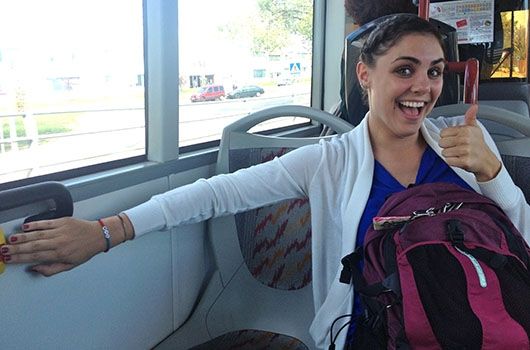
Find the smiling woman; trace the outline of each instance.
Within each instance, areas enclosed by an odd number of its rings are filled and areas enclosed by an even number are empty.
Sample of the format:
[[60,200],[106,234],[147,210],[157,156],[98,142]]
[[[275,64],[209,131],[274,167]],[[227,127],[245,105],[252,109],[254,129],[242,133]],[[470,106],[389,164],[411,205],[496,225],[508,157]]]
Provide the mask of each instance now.
[[[337,137],[295,149],[278,157],[266,155],[264,162],[231,173],[205,178],[155,195],[145,202],[99,220],[90,221],[72,218],[31,222],[23,225],[23,232],[9,236],[9,244],[0,249],[6,263],[33,263],[32,270],[47,276],[71,269],[88,261],[94,256],[135,237],[139,238],[153,232],[265,206],[294,198],[307,198],[311,206],[311,251],[310,255],[314,316],[309,331],[318,348],[327,348],[333,342],[355,348],[355,341],[363,341],[362,326],[373,323],[358,316],[366,315],[352,286],[344,286],[340,280],[342,257],[363,244],[368,227],[387,198],[394,193],[405,191],[409,186],[442,182],[450,183],[463,189],[473,190],[490,198],[498,204],[528,241],[530,229],[530,209],[521,190],[512,181],[490,136],[476,119],[477,107],[471,107],[463,117],[431,119],[426,118],[440,94],[444,56],[437,28],[419,16],[402,14],[390,17],[376,27],[363,45],[361,59],[357,67],[359,81],[366,87],[370,111],[358,127]],[[333,324],[350,316],[356,316],[340,326],[352,325],[347,339],[345,332],[333,338]],[[236,270],[241,272],[242,261],[237,260],[228,280],[239,280]],[[233,285],[221,283],[216,273],[213,284],[225,290],[237,289]],[[233,309],[212,323],[227,319],[233,320]],[[240,294],[234,293],[234,301],[241,312]],[[212,229],[212,240],[217,240],[222,232]],[[220,295],[207,289],[206,294],[217,300]],[[229,235],[238,241],[237,233],[227,229]],[[246,296],[255,304],[256,295]],[[248,156],[234,151],[236,158]],[[284,229],[277,229],[276,236],[281,235]],[[390,346],[396,339],[389,336]],[[234,136],[234,145],[241,146]],[[180,231],[171,237],[180,237]],[[108,231],[120,234],[108,235]]]
[[[367,53],[363,51],[358,68],[358,74],[361,85],[365,87],[367,91],[371,117],[370,124],[373,128],[377,128],[385,139],[392,136],[405,137],[407,133],[415,134],[423,119],[429,114],[441,93],[443,82],[442,75],[445,63],[443,50],[436,36],[432,35],[424,35],[410,34],[404,36],[381,57],[377,61],[372,67],[362,62],[371,60],[365,57]],[[385,105],[380,101],[385,100]]]
[[[369,108],[368,124],[375,158],[403,185],[414,183],[420,162],[426,148],[426,142],[417,131],[434,106],[441,92],[443,81],[444,58],[443,45],[440,35],[435,28],[424,22],[421,31],[413,24],[417,20],[411,20],[410,29],[405,26],[398,31],[382,30],[370,35],[363,47],[357,69],[357,73],[361,86],[366,90]],[[404,151],[409,155],[405,158],[400,156]]]

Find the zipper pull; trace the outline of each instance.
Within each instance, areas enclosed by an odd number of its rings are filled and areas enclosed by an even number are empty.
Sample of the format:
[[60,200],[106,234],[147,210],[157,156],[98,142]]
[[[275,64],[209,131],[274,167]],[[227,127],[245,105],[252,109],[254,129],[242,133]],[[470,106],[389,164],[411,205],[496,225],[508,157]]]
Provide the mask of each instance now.
[[483,288],[487,288],[487,280],[484,271],[480,265],[477,259],[472,255],[466,252],[455,246],[454,248],[461,254],[469,259],[474,267],[478,277],[480,286]]

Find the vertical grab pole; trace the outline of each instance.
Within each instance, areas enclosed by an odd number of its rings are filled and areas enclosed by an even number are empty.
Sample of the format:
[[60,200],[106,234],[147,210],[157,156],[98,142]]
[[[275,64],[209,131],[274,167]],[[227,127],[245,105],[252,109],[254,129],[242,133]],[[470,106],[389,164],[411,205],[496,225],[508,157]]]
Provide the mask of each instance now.
[[476,58],[471,58],[466,61],[464,80],[464,103],[477,104],[478,102],[479,73],[479,62]]
[[448,62],[447,64],[448,70],[457,73],[464,73],[464,81],[463,102],[467,104],[476,104],[478,100],[479,72],[479,62],[476,58],[471,58],[464,62]]
[[429,18],[429,9],[430,1],[428,0],[421,0],[419,1],[418,12],[418,16],[424,19],[428,20]]

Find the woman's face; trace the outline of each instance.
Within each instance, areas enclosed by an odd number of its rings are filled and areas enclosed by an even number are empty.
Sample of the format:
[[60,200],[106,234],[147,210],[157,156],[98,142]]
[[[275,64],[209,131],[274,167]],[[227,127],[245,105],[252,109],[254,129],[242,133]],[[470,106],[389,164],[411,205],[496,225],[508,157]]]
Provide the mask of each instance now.
[[429,114],[436,102],[441,92],[443,83],[443,72],[445,63],[443,51],[438,41],[434,36],[426,34],[406,34],[384,54],[376,58],[375,67],[369,67],[362,63],[358,63],[357,70],[359,81],[367,90],[370,111],[369,124],[371,132],[376,132],[399,138],[416,135],[424,118]]

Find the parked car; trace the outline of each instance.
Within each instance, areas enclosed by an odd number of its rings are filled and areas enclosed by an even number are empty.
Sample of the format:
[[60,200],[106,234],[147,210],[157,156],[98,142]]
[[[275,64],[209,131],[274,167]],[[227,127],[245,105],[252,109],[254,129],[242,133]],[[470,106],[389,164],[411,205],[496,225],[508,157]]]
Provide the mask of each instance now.
[[223,85],[206,85],[206,86],[199,88],[196,94],[193,94],[190,98],[191,102],[208,101],[220,100],[225,97],[225,91]]
[[239,88],[237,88],[227,94],[227,98],[232,99],[242,98],[247,97],[258,97],[262,94],[264,93],[264,89],[258,86],[252,85],[248,85],[250,86],[243,86]]

